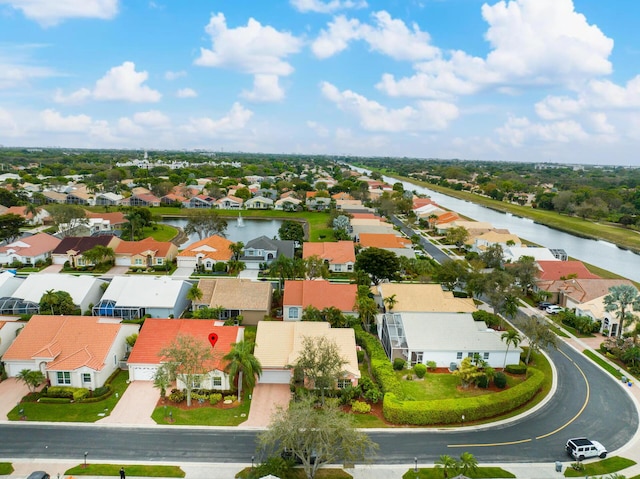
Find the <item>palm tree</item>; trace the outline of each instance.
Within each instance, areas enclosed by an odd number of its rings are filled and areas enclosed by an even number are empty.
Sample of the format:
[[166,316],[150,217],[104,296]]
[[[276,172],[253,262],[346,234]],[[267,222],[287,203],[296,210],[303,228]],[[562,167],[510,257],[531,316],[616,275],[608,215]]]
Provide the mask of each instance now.
[[244,246],[245,246],[243,242],[239,241],[238,242],[230,244],[229,247],[234,256],[234,260],[238,261],[241,255],[242,255]]
[[459,464],[457,460],[452,457],[448,455],[441,455],[435,463],[436,468],[442,468],[445,479],[449,477],[449,472],[451,471],[455,473],[459,469]]
[[242,387],[251,390],[255,387],[256,382],[256,378],[262,374],[262,368],[260,362],[253,354],[253,350],[254,344],[243,340],[232,344],[232,350],[223,357],[224,360],[229,361],[225,369],[230,377],[237,378],[238,396],[240,401],[242,398]]
[[55,314],[54,310],[54,306],[58,304],[58,297],[54,289],[46,290],[42,297],[40,302],[43,303],[43,302],[49,304],[51,308],[51,314],[53,315]]
[[640,294],[634,286],[628,285],[618,285],[609,288],[609,294],[604,297],[605,310],[608,312],[614,312],[619,321],[618,332],[618,337],[622,337],[622,333],[624,328],[625,323],[628,324],[635,322],[634,315],[628,310],[632,307],[635,311],[640,310]]
[[193,284],[187,293],[186,298],[193,303],[194,300],[199,300],[202,298],[203,294],[202,290],[199,289],[198,284]]
[[28,203],[25,207],[25,208],[24,212],[25,216],[31,215],[31,223],[35,225],[36,217],[39,212],[39,208],[33,203]]
[[505,342],[507,346],[503,367],[503,370],[506,366],[507,357],[510,345],[514,345],[514,348],[518,346],[522,339],[516,330],[511,329],[504,332],[501,336],[501,340]]
[[37,370],[22,369],[16,376],[16,379],[25,383],[28,387],[30,392],[34,392],[45,380],[45,375],[41,371]]
[[391,312],[398,301],[396,298],[396,293],[392,295],[387,297],[383,299],[383,301],[386,306],[388,310],[388,312]]
[[472,454],[468,452],[461,453],[459,465],[461,473],[466,476],[468,472],[476,472],[478,468],[478,462],[476,458]]
[[371,323],[374,321],[376,316],[378,312],[378,307],[375,301],[367,296],[359,297],[356,301],[355,307],[359,314],[359,317],[365,327],[365,328],[369,332]]

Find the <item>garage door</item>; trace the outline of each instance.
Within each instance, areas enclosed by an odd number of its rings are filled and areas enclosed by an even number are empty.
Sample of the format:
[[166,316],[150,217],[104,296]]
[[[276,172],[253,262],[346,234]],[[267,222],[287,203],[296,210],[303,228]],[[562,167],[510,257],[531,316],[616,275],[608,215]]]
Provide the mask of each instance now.
[[291,377],[291,370],[263,370],[262,374],[260,377],[259,382],[265,384],[289,384]]
[[157,367],[134,366],[136,367],[130,367],[130,376],[132,380],[145,381],[152,381],[157,370]]

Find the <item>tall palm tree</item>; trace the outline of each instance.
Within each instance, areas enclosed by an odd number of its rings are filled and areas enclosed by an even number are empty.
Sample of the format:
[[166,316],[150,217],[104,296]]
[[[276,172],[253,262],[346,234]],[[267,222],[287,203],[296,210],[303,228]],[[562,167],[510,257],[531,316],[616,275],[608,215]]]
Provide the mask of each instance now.
[[223,357],[224,360],[229,361],[224,370],[233,378],[237,378],[238,396],[240,401],[242,398],[242,387],[251,390],[255,387],[256,380],[262,373],[262,367],[259,361],[253,354],[254,343],[243,341],[232,344],[232,350]]
[[383,299],[383,301],[386,306],[388,310],[388,312],[391,312],[398,301],[396,297],[396,294],[392,294],[392,295],[387,297]]
[[25,216],[31,215],[30,219],[32,224],[35,224],[36,218],[39,212],[39,208],[33,203],[27,203],[29,204],[25,205],[25,211],[24,209]]
[[608,312],[614,312],[619,321],[619,324],[617,333],[618,337],[622,337],[624,326],[634,322],[634,316],[630,310],[632,308],[637,311],[640,310],[640,294],[634,286],[628,285],[618,285],[609,288],[609,294],[604,297],[605,310]]
[[376,316],[378,312],[378,307],[375,301],[371,298],[366,296],[362,297],[359,297],[356,301],[355,307],[359,314],[359,317],[365,327],[366,331],[370,331],[370,324],[374,321]]
[[447,479],[449,476],[449,472],[456,473],[459,466],[458,461],[452,457],[448,455],[441,455],[435,463],[435,467],[443,469],[444,478]]
[[501,340],[505,342],[507,346],[503,367],[503,370],[506,366],[507,357],[510,345],[514,345],[514,348],[518,346],[522,339],[518,332],[513,329],[504,332],[501,336]]
[[186,298],[193,303],[193,301],[196,301],[201,299],[203,295],[203,293],[201,289],[199,289],[198,284],[193,284],[189,290],[187,292]]
[[238,241],[238,242],[230,244],[229,247],[234,256],[234,260],[238,261],[243,252],[244,244],[242,241]]

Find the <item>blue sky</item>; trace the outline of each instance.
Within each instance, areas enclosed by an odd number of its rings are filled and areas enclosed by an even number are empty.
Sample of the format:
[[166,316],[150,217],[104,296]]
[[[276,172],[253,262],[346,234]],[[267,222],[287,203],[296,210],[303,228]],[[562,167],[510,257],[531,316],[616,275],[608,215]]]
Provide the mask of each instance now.
[[188,149],[282,153],[325,154],[640,165],[640,38],[634,31],[640,12],[638,0],[493,0],[111,0],[0,0],[0,144],[7,146],[49,146],[99,148]]

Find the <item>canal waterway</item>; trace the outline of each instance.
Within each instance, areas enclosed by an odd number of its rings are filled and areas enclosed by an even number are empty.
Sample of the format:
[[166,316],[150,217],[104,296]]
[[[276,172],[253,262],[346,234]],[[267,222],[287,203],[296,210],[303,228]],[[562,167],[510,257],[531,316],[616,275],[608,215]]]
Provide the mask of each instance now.
[[[238,218],[227,218],[228,226],[226,232],[226,238],[234,242],[242,241],[244,244],[253,239],[263,235],[272,238],[277,237],[279,229],[283,220],[261,219],[241,219],[239,224]],[[177,227],[184,229],[188,221],[183,218],[163,218],[162,223]],[[181,249],[199,240],[198,234],[192,234],[187,241],[180,245]]]
[[[408,190],[414,190],[418,193],[428,195],[441,206],[478,221],[490,222],[494,227],[507,229],[517,236],[545,247],[563,249],[572,257],[599,267],[640,283],[640,256],[628,250],[624,250],[613,244],[605,241],[586,239],[536,223],[530,219],[518,217],[508,213],[502,213],[474,203],[452,197],[406,181],[402,181],[404,188]],[[384,176],[384,180],[391,185],[399,181],[395,178]],[[365,169],[353,167],[356,171],[370,173]]]

